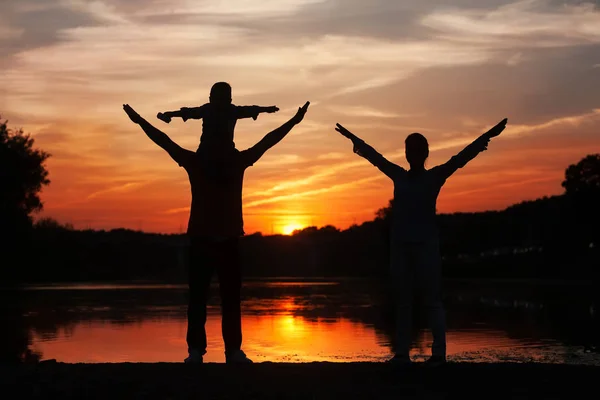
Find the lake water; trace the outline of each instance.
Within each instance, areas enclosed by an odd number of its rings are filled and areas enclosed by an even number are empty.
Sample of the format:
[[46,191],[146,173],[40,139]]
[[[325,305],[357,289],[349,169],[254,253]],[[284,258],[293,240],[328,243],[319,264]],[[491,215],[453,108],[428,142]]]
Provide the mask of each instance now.
[[[63,285],[30,286],[17,291],[1,291],[3,310],[12,314],[6,346],[24,346],[44,359],[54,359],[63,362],[181,362],[186,356],[186,285],[77,284]],[[244,283],[242,309],[243,349],[255,362],[362,361],[384,361],[390,357],[393,332],[393,308],[384,285],[376,280],[352,279],[297,281],[270,279]],[[596,349],[600,335],[597,307],[592,298],[593,290],[586,285],[564,286],[559,285],[447,283],[445,292],[448,326],[448,354],[450,360],[572,363],[600,365],[600,357]],[[208,312],[207,333],[209,342],[205,362],[224,362],[218,293],[215,283]],[[412,357],[421,361],[430,354],[431,336],[424,328],[414,334]]]

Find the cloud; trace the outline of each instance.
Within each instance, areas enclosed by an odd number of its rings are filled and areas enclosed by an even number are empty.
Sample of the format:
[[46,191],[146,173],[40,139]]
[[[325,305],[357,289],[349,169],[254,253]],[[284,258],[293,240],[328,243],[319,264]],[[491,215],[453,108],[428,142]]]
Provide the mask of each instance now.
[[[66,7],[57,0],[46,0],[42,1],[32,0],[21,0],[17,1],[4,2],[0,19],[0,30],[7,29],[13,33],[9,41],[0,41],[0,67],[13,65],[13,57],[22,51],[49,46],[59,42],[61,32],[65,29],[81,26],[92,26],[97,24],[96,20],[87,13]],[[15,32],[20,33],[15,36]]]
[[359,159],[358,160],[331,165],[324,169],[322,165],[312,168],[312,170],[318,169],[319,171],[303,178],[285,181],[274,186],[266,190],[256,191],[251,192],[246,195],[246,198],[265,197],[273,195],[274,193],[286,190],[299,190],[299,188],[312,185],[326,178],[333,176],[342,171],[346,171],[351,168],[365,165],[364,164],[365,160]]
[[11,27],[6,23],[0,20],[0,41],[9,40],[13,40],[23,35],[24,29],[20,28]]
[[335,152],[331,152],[329,153],[321,154],[317,156],[318,159],[323,160],[338,160],[348,158],[348,154],[347,153]]
[[335,113],[345,116],[357,117],[388,118],[409,118],[413,115],[407,114],[403,114],[383,111],[375,109],[365,106],[355,106],[343,107],[333,105],[335,106],[329,106],[328,109]]
[[534,125],[518,125],[512,126],[507,132],[508,135],[520,135],[524,133],[529,133],[535,131],[548,129],[566,125],[574,127],[578,127],[582,124],[593,124],[600,121],[600,107],[588,113],[572,116],[560,117],[541,123]]
[[553,47],[579,44],[600,43],[600,13],[594,3],[588,3],[549,8],[549,2],[538,0],[525,0],[512,3],[490,10],[480,10],[458,9],[454,7],[447,7],[437,10],[421,19],[422,24],[438,32],[437,36],[447,40],[497,46],[501,48]]
[[116,23],[128,23],[129,21],[124,14],[118,12],[116,7],[107,3],[107,2],[99,0],[85,1],[87,0],[58,0],[60,5],[66,9],[90,15],[97,21],[101,23],[113,24]]
[[261,167],[279,167],[281,166],[297,164],[305,160],[305,158],[297,154],[282,154],[284,155],[279,155],[275,157],[269,157],[265,156],[260,162]]
[[265,0],[258,2],[251,0],[231,0],[226,2],[214,1],[188,2],[172,2],[168,7],[168,3],[156,4],[151,8],[146,8],[134,14],[139,17],[161,17],[171,15],[182,17],[195,17],[208,16],[213,17],[217,16],[240,17],[244,19],[265,18],[271,18],[292,15],[302,8],[314,4],[320,4],[326,2],[323,0]]
[[250,201],[244,204],[244,208],[251,208],[256,206],[284,201],[291,200],[323,194],[335,191],[348,190],[374,180],[382,179],[384,176],[372,176],[370,177],[334,185],[317,189],[314,189],[301,192],[296,192],[291,194],[275,196],[258,200]]
[[185,213],[189,213],[190,209],[190,207],[188,206],[186,207],[180,207],[176,208],[168,209],[163,212],[166,214],[174,214]]
[[348,94],[359,92],[366,90],[379,88],[390,84],[410,75],[410,72],[407,71],[403,73],[399,73],[391,74],[391,76],[384,76],[376,78],[363,80],[349,86],[343,87],[335,92],[333,96]]
[[121,193],[137,189],[150,182],[127,182],[129,183],[121,184],[98,191],[92,193],[87,196],[87,201],[97,197],[111,193]]

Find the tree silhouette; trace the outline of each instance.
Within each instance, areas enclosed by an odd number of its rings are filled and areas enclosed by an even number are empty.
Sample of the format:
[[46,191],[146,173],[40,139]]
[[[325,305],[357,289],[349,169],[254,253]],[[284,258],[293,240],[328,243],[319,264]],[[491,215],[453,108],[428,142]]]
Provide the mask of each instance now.
[[387,206],[382,208],[378,209],[375,214],[376,220],[387,220],[391,217],[394,201],[393,199],[390,199]]
[[589,154],[577,163],[569,166],[565,172],[565,179],[562,184],[566,191],[566,196],[570,206],[571,213],[570,218],[575,222],[569,231],[571,232],[572,238],[584,247],[593,246],[598,246],[600,241],[600,233],[598,227],[600,221],[600,154]]
[[3,268],[3,278],[8,281],[17,277],[19,269],[14,266],[19,265],[25,256],[32,252],[26,251],[29,247],[29,242],[32,223],[31,215],[42,209],[43,205],[38,194],[43,186],[49,184],[48,173],[44,163],[50,155],[44,151],[34,148],[34,139],[28,134],[24,134],[22,129],[16,130],[9,129],[6,121],[0,121],[0,234],[4,238],[0,242],[0,246]]
[[576,164],[570,165],[565,172],[565,179],[562,183],[562,185],[565,189],[567,194],[573,194],[577,193],[597,195],[600,191],[600,154],[590,154],[585,157]]
[[32,148],[35,140],[28,134],[24,134],[22,129],[14,131],[7,127],[7,121],[0,122],[0,186],[1,190],[0,205],[0,211],[3,217],[10,216],[26,217],[30,220],[31,213],[42,210],[43,205],[39,197],[39,193],[43,185],[49,185],[48,172],[43,164],[50,155],[42,150]]
[[[35,253],[31,237],[32,220],[31,214],[42,209],[42,203],[39,197],[39,192],[43,186],[49,184],[48,172],[43,164],[50,154],[33,147],[34,139],[20,129],[15,131],[8,128],[7,121],[0,121],[0,234],[2,238],[0,242],[0,269],[2,286],[20,281],[31,271],[26,268],[29,254]],[[11,292],[10,304],[5,304],[0,310],[4,317],[5,327],[0,332],[0,363],[12,363],[24,361],[37,361],[40,357],[29,349],[31,339],[23,315],[24,311],[18,298],[20,292]]]

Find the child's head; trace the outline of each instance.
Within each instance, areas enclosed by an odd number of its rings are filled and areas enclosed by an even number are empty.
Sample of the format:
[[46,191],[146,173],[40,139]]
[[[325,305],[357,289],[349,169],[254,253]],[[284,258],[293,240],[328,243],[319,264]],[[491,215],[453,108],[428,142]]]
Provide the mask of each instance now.
[[219,104],[219,105],[224,104],[230,104],[232,101],[232,90],[230,85],[226,82],[217,82],[212,86],[209,99],[210,103]]
[[418,133],[413,133],[408,135],[405,141],[405,152],[406,158],[412,168],[419,168],[424,166],[425,162],[428,157],[429,153],[428,141],[422,134]]

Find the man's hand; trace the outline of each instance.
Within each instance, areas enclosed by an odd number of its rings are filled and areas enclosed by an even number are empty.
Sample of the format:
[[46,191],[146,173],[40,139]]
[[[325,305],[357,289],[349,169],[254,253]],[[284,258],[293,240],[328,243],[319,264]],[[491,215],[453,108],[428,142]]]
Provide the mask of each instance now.
[[486,131],[485,135],[490,138],[498,136],[506,127],[507,122],[507,118],[505,118],[487,132]]
[[341,124],[337,123],[336,126],[335,130],[342,134],[344,136],[351,140],[354,146],[353,147],[353,152],[357,154],[361,155],[361,148],[363,148],[364,142],[363,140],[359,138],[344,127]]
[[344,136],[353,141],[358,138],[347,129],[340,124],[336,122],[336,126],[335,130],[342,134]]
[[264,107],[264,112],[269,113],[274,113],[280,110],[279,109],[277,106],[271,106],[269,107]]
[[164,113],[160,112],[157,114],[157,118],[161,120],[166,123],[170,123],[171,121],[171,117],[166,114],[168,113]]
[[123,104],[123,109],[127,114],[133,123],[139,124],[144,121],[145,121],[136,111],[127,104]]
[[303,120],[304,116],[306,113],[310,103],[308,100],[303,106],[299,108],[295,116],[291,119],[294,124],[298,124],[299,123]]

